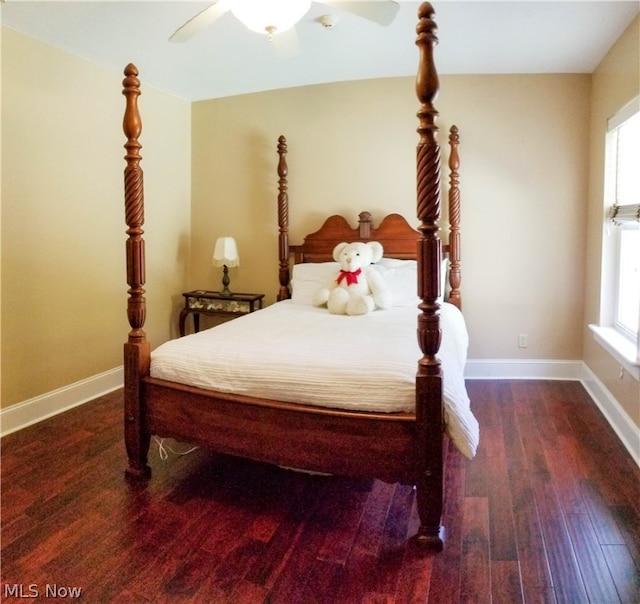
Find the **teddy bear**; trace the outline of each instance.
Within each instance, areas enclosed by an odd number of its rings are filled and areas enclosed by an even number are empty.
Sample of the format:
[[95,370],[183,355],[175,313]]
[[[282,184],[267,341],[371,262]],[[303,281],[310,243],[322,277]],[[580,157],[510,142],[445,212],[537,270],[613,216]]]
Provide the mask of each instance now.
[[332,253],[334,260],[340,264],[340,271],[332,281],[318,290],[314,296],[313,303],[316,307],[326,305],[330,313],[348,315],[364,315],[378,308],[385,309],[391,306],[391,294],[387,287],[381,274],[371,265],[381,259],[383,255],[383,246],[378,242],[342,242],[335,246]]

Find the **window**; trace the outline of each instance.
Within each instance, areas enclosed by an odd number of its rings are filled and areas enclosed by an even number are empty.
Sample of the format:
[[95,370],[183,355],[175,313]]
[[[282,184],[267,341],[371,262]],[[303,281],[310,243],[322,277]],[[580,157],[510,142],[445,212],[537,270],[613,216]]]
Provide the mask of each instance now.
[[637,99],[630,109],[623,110],[610,121],[607,136],[607,172],[605,176],[605,186],[607,201],[611,201],[610,217],[613,224],[617,265],[614,278],[615,304],[613,311],[613,323],[623,334],[637,339],[640,313],[640,240],[640,172],[638,168],[640,161],[640,113]]
[[618,235],[618,273],[616,293],[617,297],[614,318],[615,327],[625,335],[637,338],[640,312],[640,229],[637,224],[633,227],[623,225]]
[[636,378],[640,379],[640,338],[639,334],[640,310],[640,96],[609,119],[606,138],[605,193],[606,222],[603,243],[602,302],[600,326],[592,326],[597,340],[605,346]]

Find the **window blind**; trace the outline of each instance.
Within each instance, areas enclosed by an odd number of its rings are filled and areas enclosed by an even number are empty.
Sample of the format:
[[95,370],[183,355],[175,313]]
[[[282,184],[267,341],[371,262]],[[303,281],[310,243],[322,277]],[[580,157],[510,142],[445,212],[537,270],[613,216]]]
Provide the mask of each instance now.
[[640,222],[640,204],[629,204],[625,205],[616,205],[612,206],[609,213],[609,217],[614,224],[620,225],[631,222]]

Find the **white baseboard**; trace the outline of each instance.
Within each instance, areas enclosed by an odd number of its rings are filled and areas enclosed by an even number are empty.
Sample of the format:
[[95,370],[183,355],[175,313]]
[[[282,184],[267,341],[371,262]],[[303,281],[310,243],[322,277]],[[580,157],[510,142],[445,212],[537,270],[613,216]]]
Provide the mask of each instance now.
[[113,391],[123,386],[124,380],[123,367],[113,369],[17,404],[0,410],[0,436],[6,435],[36,423]]
[[581,382],[602,413],[638,466],[640,466],[640,429],[631,419],[611,393],[585,363]]
[[582,370],[584,362],[576,360],[521,360],[503,359],[485,360],[481,359],[475,360],[469,359],[465,369],[465,378],[470,379],[545,379],[578,380],[582,379]]

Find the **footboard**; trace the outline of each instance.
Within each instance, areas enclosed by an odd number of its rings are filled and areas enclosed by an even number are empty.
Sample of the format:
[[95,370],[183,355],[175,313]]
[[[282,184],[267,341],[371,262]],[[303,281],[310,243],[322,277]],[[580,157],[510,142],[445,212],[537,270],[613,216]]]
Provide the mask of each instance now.
[[345,476],[376,478],[390,482],[414,484],[417,477],[412,464],[416,425],[414,414],[357,412],[253,398],[226,393],[216,393],[147,377],[143,384],[146,423],[150,433],[166,435],[184,442],[198,444],[211,450],[278,465]]

